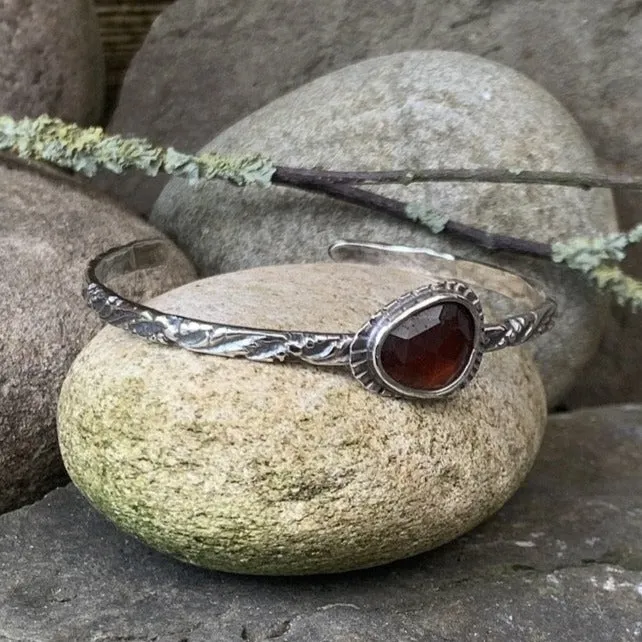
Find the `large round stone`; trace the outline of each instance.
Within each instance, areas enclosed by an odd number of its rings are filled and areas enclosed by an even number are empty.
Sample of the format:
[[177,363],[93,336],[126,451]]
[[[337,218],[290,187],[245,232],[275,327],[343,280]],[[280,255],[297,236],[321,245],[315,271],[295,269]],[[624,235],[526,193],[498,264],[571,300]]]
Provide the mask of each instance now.
[[0,78],[0,111],[19,117],[27,116],[35,117],[44,113],[84,124],[94,124],[102,116],[105,79],[103,53],[94,6],[90,0],[6,0],[0,3],[0,56],[3,66]]
[[[150,343],[108,326],[85,348],[71,369],[62,390],[59,407],[59,437],[64,460],[74,482],[97,508],[120,526],[156,548],[193,563],[227,571],[263,574],[298,574],[341,571],[384,563],[428,550],[463,533],[495,512],[518,487],[533,462],[542,436],[546,412],[542,383],[527,352],[512,348],[486,356],[478,376],[468,388],[446,400],[422,403],[376,396],[362,388],[346,371],[298,365],[261,363],[202,355]],[[222,275],[183,286],[152,301],[160,309],[224,322],[274,328],[355,331],[383,304],[426,281],[423,273],[371,266],[322,264],[275,266]]]
[[[407,52],[368,60],[325,76],[277,100],[226,130],[204,149],[228,152],[263,151],[281,165],[343,169],[362,169],[482,166],[588,172],[597,170],[595,157],[575,121],[551,95],[516,71],[484,59],[455,52]],[[323,260],[328,245],[339,238],[423,245],[508,266],[542,281],[559,303],[560,318],[553,333],[536,343],[537,356],[551,405],[558,402],[597,347],[602,323],[602,305],[582,276],[545,261],[486,252],[445,235],[432,236],[426,228],[319,196],[287,189],[237,188],[220,182],[208,184],[197,190],[183,180],[172,180],[160,196],[149,220],[177,239],[205,274],[267,264]],[[407,200],[424,202],[435,211],[486,230],[544,242],[556,241],[579,235],[596,235],[617,229],[611,193],[550,186],[436,183],[380,188],[382,192]]]
[[[159,234],[153,228],[103,196],[86,192],[76,182],[61,174],[28,169],[22,164],[2,162],[0,168],[0,513],[37,499],[65,478],[56,440],[55,421],[57,397],[64,376],[75,356],[101,326],[100,320],[86,306],[81,295],[85,267],[90,258],[111,246]],[[163,270],[151,271],[135,280],[133,292],[144,297],[194,278],[193,269],[177,249],[172,264]]]

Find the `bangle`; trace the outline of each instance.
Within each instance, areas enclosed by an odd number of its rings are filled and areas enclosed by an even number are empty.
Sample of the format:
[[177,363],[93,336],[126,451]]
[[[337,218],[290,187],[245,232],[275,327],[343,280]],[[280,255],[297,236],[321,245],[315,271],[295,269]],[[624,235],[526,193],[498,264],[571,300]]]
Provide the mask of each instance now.
[[[378,394],[427,399],[442,397],[456,391],[471,381],[478,369],[484,353],[521,344],[551,328],[556,309],[555,301],[546,295],[537,284],[509,271],[480,262],[465,260],[424,248],[340,240],[330,247],[330,255],[334,260],[379,264],[400,264],[427,269],[435,282],[403,294],[379,310],[355,333],[327,333],[292,330],[284,331],[229,325],[166,313],[124,298],[104,284],[112,278],[162,265],[166,261],[168,242],[162,239],[147,239],[111,249],[90,261],[86,275],[85,301],[104,321],[149,341],[176,346],[199,353],[223,357],[242,357],[258,362],[298,361],[313,365],[349,368],[355,379],[368,390]],[[501,323],[485,324],[481,302],[470,286],[476,286],[525,302],[526,311],[506,318]]]

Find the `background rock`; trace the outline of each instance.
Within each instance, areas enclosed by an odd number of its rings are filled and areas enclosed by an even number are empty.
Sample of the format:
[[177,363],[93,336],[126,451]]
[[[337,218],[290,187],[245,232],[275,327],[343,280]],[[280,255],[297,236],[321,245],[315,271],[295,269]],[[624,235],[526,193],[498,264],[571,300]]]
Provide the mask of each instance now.
[[[56,401],[62,380],[75,355],[100,326],[98,319],[85,305],[81,297],[84,270],[90,258],[111,246],[158,234],[151,227],[101,195],[81,191],[81,186],[62,175],[5,162],[0,167],[0,302],[0,435],[0,512],[38,498],[65,477],[58,450],[55,429]],[[162,274],[155,272],[134,282],[137,296],[151,295],[156,289],[173,287],[193,277],[192,268],[177,251],[175,263]]]
[[166,558],[122,533],[92,510],[72,487],[56,491],[40,503],[0,517],[0,636],[49,642],[57,640],[122,639],[164,642],[227,642],[233,640],[308,642],[348,640],[355,642],[428,642],[493,640],[499,642],[636,640],[640,637],[641,529],[642,406],[629,406],[586,411],[551,418],[536,467],[513,499],[493,518],[467,536],[430,553],[378,569],[336,576],[304,578],[260,578],[208,572]]
[[[424,403],[384,398],[365,391],[346,371],[291,365],[262,364],[240,359],[217,358],[151,345],[115,328],[105,328],[77,358],[62,388],[58,421],[61,450],[71,478],[104,514],[157,548],[200,565],[221,570],[266,574],[308,574],[373,566],[428,550],[465,532],[497,510],[517,488],[532,465],[545,423],[545,399],[534,364],[523,350],[505,350],[488,356],[470,387],[444,401]],[[159,309],[227,323],[281,329],[311,328],[321,331],[355,331],[385,303],[425,282],[425,273],[361,265],[325,263],[300,266],[278,266],[222,275],[187,285],[153,301]]]
[[[160,15],[130,67],[110,128],[114,131],[146,136],[160,143],[195,152],[223,129],[283,94],[315,78],[364,58],[413,49],[451,49],[484,56],[522,71],[557,97],[577,118],[601,157],[626,168],[633,160],[642,158],[642,86],[640,82],[642,15],[636,0],[541,0],[535,3],[458,0],[423,2],[372,0],[357,6],[346,0],[328,0],[322,4],[289,0],[222,0],[206,3],[195,0],[178,0]],[[132,175],[126,178],[105,177],[103,185],[147,214],[167,179]]]
[[45,113],[82,124],[95,124],[102,114],[105,78],[103,56],[96,17],[92,0],[6,0],[0,4],[0,59],[4,62],[0,80],[0,112],[8,113],[15,117],[36,116]]
[[[573,119],[547,92],[515,71],[483,59],[454,52],[411,52],[364,61],[319,79],[275,101],[225,131],[203,149],[242,153],[260,148],[280,164],[294,166],[374,169],[431,166],[489,166],[592,171],[597,167],[593,153]],[[602,308],[583,277],[545,261],[488,253],[443,235],[435,237],[421,226],[307,193],[283,188],[237,188],[221,182],[205,184],[198,190],[178,178],[166,186],[149,220],[175,238],[205,274],[267,264],[326,259],[328,244],[339,238],[385,241],[428,246],[509,266],[542,280],[561,308],[555,331],[536,343],[538,360],[551,405],[557,403],[598,346]],[[425,201],[433,210],[487,230],[546,242],[557,241],[576,235],[594,235],[614,230],[616,225],[610,193],[546,186],[433,183],[404,188],[397,185],[379,189],[405,200]]]
[[[633,313],[629,307],[623,307],[614,303],[611,308],[601,342],[597,352],[583,374],[563,401],[569,408],[635,401],[642,401],[642,312]],[[642,192],[629,191],[616,194],[616,201],[624,229],[629,229],[642,220]],[[642,243],[628,248],[627,258],[621,267],[628,273],[642,280]],[[642,158],[635,173],[642,176]]]

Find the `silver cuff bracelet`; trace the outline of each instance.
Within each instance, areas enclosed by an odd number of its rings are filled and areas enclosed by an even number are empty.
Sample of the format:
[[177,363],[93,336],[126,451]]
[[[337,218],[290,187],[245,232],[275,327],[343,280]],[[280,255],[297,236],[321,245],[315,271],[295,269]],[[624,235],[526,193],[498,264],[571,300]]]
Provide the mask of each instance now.
[[[175,345],[194,352],[223,357],[242,357],[259,362],[298,361],[318,366],[349,367],[355,379],[369,391],[380,394],[423,399],[443,397],[466,385],[475,376],[484,353],[521,344],[551,328],[557,305],[537,285],[511,272],[479,262],[463,260],[427,249],[375,243],[340,241],[330,247],[330,256],[337,261],[382,264],[391,263],[423,268],[438,276],[437,282],[403,294],[378,311],[355,333],[326,333],[302,331],[282,331],[221,324],[162,312],[122,297],[104,284],[111,278],[162,265],[166,261],[167,240],[148,239],[111,249],[92,260],[87,269],[85,299],[104,321],[149,341]],[[470,285],[497,292],[509,298],[527,301],[529,309],[495,324],[485,324],[481,303]]]

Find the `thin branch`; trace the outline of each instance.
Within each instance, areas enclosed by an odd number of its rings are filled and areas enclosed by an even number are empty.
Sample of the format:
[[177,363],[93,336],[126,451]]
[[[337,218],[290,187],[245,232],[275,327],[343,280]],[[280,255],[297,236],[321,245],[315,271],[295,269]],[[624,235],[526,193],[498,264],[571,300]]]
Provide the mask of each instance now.
[[[306,178],[296,174],[279,173],[278,168],[272,178],[272,183],[311,192],[320,193],[348,203],[387,214],[405,221],[409,220],[407,209],[408,203],[345,184],[328,182],[309,174]],[[552,252],[551,245],[505,235],[487,232],[483,230],[457,221],[450,220],[445,223],[444,230],[452,235],[464,240],[469,241],[488,250],[505,250],[550,259]]]
[[341,171],[297,168],[277,166],[273,177],[273,181],[304,181],[309,179],[320,180],[335,184],[352,184],[367,185],[396,183],[405,185],[422,182],[473,182],[523,184],[543,184],[572,187],[583,189],[600,188],[631,190],[642,190],[642,176],[612,175],[614,176],[587,173],[486,168],[442,168],[411,170],[373,171]]
[[0,152],[9,151],[23,159],[46,162],[91,176],[101,167],[119,173],[132,168],[153,176],[161,172],[186,178],[192,182],[219,179],[239,186],[276,184],[317,193],[405,220],[418,222],[435,233],[445,231],[489,250],[505,250],[550,259],[587,274],[599,288],[615,293],[619,303],[629,302],[635,309],[642,309],[642,283],[621,272],[616,264],[624,258],[628,245],[642,241],[642,223],[631,230],[595,238],[573,238],[550,245],[486,231],[457,221],[447,220],[445,214],[432,212],[420,203],[407,203],[371,192],[356,185],[440,181],[548,184],[588,189],[595,187],[642,190],[642,177],[617,177],[578,173],[479,168],[461,169],[402,170],[375,172],[341,172],[316,169],[277,167],[267,158],[257,155],[233,157],[212,152],[199,155],[185,154],[174,149],[155,146],[147,140],[108,135],[100,127],[87,129],[45,116],[17,121],[8,116],[0,116]]

